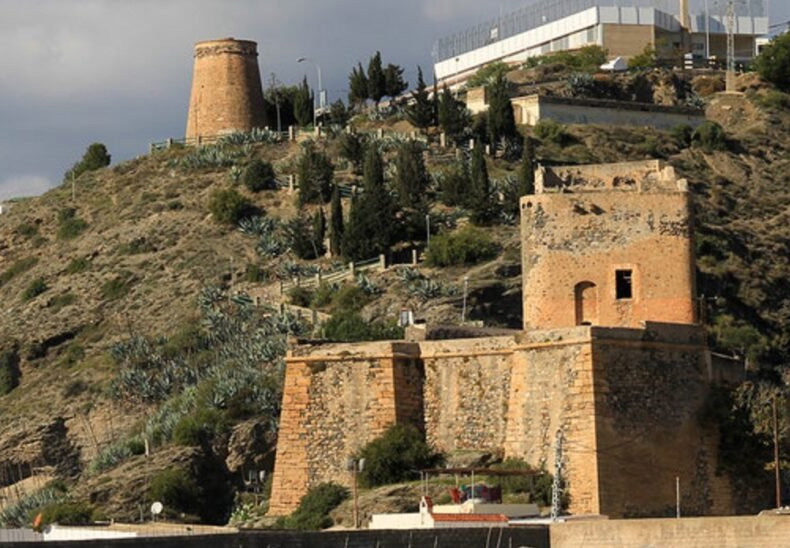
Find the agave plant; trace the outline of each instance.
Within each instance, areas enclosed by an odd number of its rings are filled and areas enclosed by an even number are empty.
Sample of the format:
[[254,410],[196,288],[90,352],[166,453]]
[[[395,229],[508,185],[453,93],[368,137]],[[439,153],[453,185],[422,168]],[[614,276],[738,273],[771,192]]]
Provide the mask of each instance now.
[[401,281],[408,283],[414,282],[418,280],[423,280],[424,276],[417,269],[410,267],[401,267],[396,270],[397,275]]
[[375,283],[362,273],[358,273],[356,277],[356,282],[358,286],[362,289],[364,293],[370,296],[373,296],[381,294],[381,290]]
[[0,527],[4,527],[8,528],[29,526],[30,520],[30,514],[36,509],[51,503],[56,502],[64,497],[54,489],[46,487],[42,489],[22,497],[15,502],[5,507],[0,513]]

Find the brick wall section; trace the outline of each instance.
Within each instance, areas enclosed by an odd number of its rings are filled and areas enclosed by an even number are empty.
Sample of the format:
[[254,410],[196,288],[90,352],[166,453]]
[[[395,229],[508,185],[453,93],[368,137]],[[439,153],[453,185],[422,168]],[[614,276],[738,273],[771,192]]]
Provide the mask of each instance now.
[[195,44],[193,78],[186,131],[186,137],[212,136],[237,131],[247,132],[256,127],[263,127],[265,123],[263,95],[257,57],[257,46],[255,42],[229,39],[200,42]]
[[[544,329],[574,326],[585,320],[593,325],[639,327],[645,320],[690,324],[696,322],[691,208],[685,181],[676,181],[672,168],[665,168],[654,161],[592,168],[555,169],[539,171],[535,195],[522,197],[522,269],[525,329]],[[632,298],[616,299],[616,270],[632,271]]]

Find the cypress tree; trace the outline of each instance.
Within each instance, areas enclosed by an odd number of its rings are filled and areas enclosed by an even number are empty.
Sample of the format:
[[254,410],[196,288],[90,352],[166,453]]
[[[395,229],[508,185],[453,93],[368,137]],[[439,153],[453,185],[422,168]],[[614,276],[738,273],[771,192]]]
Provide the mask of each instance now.
[[466,206],[470,201],[470,188],[471,184],[468,164],[464,160],[455,166],[441,178],[440,199],[446,205],[451,207],[460,206]]
[[396,98],[408,88],[408,82],[403,80],[403,68],[397,65],[392,64],[388,64],[385,70],[385,81],[386,95],[394,99]]
[[516,138],[517,134],[515,119],[508,91],[509,83],[507,79],[500,73],[493,82],[487,88],[489,104],[488,115],[488,127],[490,143],[493,145],[497,144],[502,138],[509,139]]
[[439,97],[438,104],[438,122],[443,132],[451,139],[455,141],[459,141],[470,123],[470,119],[466,107],[463,102],[457,100],[445,85]]
[[394,184],[400,206],[404,209],[409,209],[424,201],[430,178],[425,166],[423,158],[423,149],[422,144],[416,141],[408,141],[398,148],[395,162],[396,172]]
[[472,211],[471,219],[474,223],[480,225],[485,225],[493,218],[493,208],[491,202],[491,196],[490,183],[482,144],[477,141],[472,154],[470,172],[470,197],[469,206]]
[[386,84],[386,76],[382,66],[381,54],[377,51],[375,55],[370,59],[368,67],[367,80],[368,93],[367,96],[375,102],[377,107],[381,99],[387,93]]
[[363,171],[364,189],[362,195],[358,198],[353,199],[349,216],[349,220],[343,239],[343,253],[349,260],[359,260],[368,259],[388,251],[393,236],[394,209],[390,195],[384,184],[383,163],[381,156],[375,145],[371,144],[366,153]]
[[333,256],[339,256],[342,252],[342,247],[344,228],[342,205],[339,188],[335,184],[332,196],[330,210],[331,215],[330,220],[330,250]]
[[302,83],[299,87],[294,97],[294,116],[296,119],[298,124],[303,127],[311,124],[313,120],[314,96],[308,85],[306,76],[304,78]]
[[534,188],[535,178],[534,173],[536,168],[535,149],[535,143],[530,137],[524,139],[521,162],[518,175],[520,196],[529,195],[534,193]]
[[316,250],[316,256],[319,257],[325,254],[326,250],[324,243],[326,234],[326,221],[323,208],[319,208],[313,217],[312,228],[312,237]]
[[363,106],[368,97],[368,81],[364,69],[360,62],[357,67],[353,68],[352,72],[349,76],[349,103],[351,108]]
[[406,117],[410,123],[417,127],[424,129],[435,124],[434,101],[430,97],[423,76],[422,69],[418,66],[418,81],[417,88],[412,95],[413,104],[409,105],[405,110]]
[[331,197],[334,171],[334,167],[326,155],[316,150],[314,144],[308,142],[304,149],[297,166],[297,175],[299,191],[299,207],[309,203],[327,203]]

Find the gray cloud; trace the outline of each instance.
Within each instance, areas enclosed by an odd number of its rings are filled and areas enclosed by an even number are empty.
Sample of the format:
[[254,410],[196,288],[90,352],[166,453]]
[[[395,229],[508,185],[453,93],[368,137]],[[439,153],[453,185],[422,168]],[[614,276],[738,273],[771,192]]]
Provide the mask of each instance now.
[[[377,48],[386,60],[406,66],[406,75],[413,83],[418,63],[430,74],[432,44],[436,38],[523,5],[525,0],[505,0],[495,3],[476,0],[405,0],[390,2],[371,0],[141,0],[0,0],[0,161],[0,191],[3,195],[41,192],[45,179],[54,184],[92,141],[105,142],[117,161],[146,152],[149,142],[183,134],[192,68],[192,44],[199,40],[229,36],[256,40],[259,44],[261,70],[265,80],[274,71],[280,81],[295,82],[306,74],[314,86],[315,68],[294,63],[298,56],[309,56],[321,64],[330,99],[346,96],[348,70],[359,61],[365,62]],[[790,6],[774,1],[775,15],[783,20],[790,19]]]

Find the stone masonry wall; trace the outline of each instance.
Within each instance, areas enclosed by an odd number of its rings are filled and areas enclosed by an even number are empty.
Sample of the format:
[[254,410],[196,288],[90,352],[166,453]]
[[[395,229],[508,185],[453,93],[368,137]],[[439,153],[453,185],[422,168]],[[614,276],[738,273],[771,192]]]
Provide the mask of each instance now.
[[592,371],[590,328],[583,328],[526,333],[518,339],[514,352],[509,411],[507,418],[508,429],[504,448],[506,457],[522,458],[534,468],[543,468],[553,474],[557,431],[563,429],[565,441],[565,451],[563,472],[572,493],[570,510],[574,513],[598,513],[596,456],[583,450],[587,447],[595,447],[595,398]]
[[[599,180],[606,187],[597,191],[594,186],[575,186],[575,180],[567,179],[572,192],[562,192],[563,181],[554,183],[550,173],[540,181],[552,182],[554,189],[522,198],[522,269],[525,329],[544,329],[568,327],[585,323],[593,325],[638,327],[646,320],[693,324],[696,319],[691,210],[687,191],[678,189],[673,192],[660,188],[667,184],[660,176],[646,177],[633,165],[634,175],[629,177],[624,167],[619,177]],[[631,298],[617,298],[615,272],[619,270],[631,272],[632,294]]]
[[602,513],[613,516],[670,516],[675,512],[675,477],[680,479],[681,504],[683,515],[713,515],[733,512],[734,502],[727,478],[716,474],[718,454],[717,432],[702,429],[698,417],[710,390],[706,367],[707,355],[701,329],[688,326],[689,340],[633,340],[635,333],[600,334],[594,348],[593,360],[602,395],[596,411],[597,452],[599,464],[599,488]]
[[257,56],[257,47],[255,42],[229,39],[201,42],[195,45],[193,78],[186,132],[186,138],[219,135],[236,131],[247,131],[265,125],[263,94]]
[[406,422],[420,426],[422,409],[420,364],[412,355],[417,350],[415,344],[382,342],[360,344],[304,345],[291,350],[287,358],[287,368],[270,512],[273,516],[291,513],[310,487],[328,481],[349,485],[352,479],[345,468],[346,459],[356,454],[363,445],[378,436],[395,422]]
[[481,339],[469,339],[445,341],[425,341],[420,343],[421,356],[425,366],[425,385],[424,390],[425,412],[424,421],[428,442],[445,452],[469,450],[501,452],[505,437],[511,369],[510,360],[512,353],[513,337],[492,337]]

